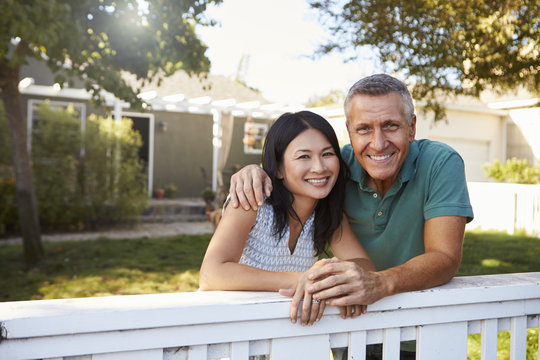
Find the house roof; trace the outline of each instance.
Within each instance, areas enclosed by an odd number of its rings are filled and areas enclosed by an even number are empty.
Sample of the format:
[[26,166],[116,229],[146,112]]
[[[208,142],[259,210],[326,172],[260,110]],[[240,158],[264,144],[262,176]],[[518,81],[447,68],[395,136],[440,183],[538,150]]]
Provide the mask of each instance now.
[[[163,79],[159,86],[155,80],[141,88],[141,93],[155,92],[155,97],[162,97],[183,94],[186,99],[190,99],[204,97],[209,97],[214,101],[229,99],[234,99],[238,102],[258,101],[262,104],[268,104],[269,102],[262,95],[260,91],[248,87],[240,83],[221,75],[217,75],[205,74],[200,77],[196,75],[189,76],[185,71],[177,71],[172,75]],[[138,83],[134,75],[126,73],[123,76],[127,83],[135,87]]]

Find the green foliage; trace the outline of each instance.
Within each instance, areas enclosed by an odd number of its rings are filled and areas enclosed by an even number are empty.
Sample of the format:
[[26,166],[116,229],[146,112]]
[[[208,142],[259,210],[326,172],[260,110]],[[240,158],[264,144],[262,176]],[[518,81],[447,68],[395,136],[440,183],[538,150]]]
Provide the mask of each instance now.
[[497,159],[492,164],[483,166],[486,177],[495,179],[496,180],[510,183],[527,184],[540,184],[540,166],[533,167],[527,160],[523,159],[512,158],[501,164]]
[[[527,345],[526,352],[526,358],[523,360],[538,360],[538,328],[533,328],[531,329],[527,329],[526,341]],[[497,359],[510,359],[511,336],[509,331],[500,331],[497,335]],[[468,336],[468,351],[467,360],[481,360],[481,334],[474,334]]]
[[176,185],[172,183],[170,183],[164,188],[165,192],[164,196],[167,198],[176,198],[178,193],[178,189]]
[[322,23],[327,25],[332,38],[318,50],[320,54],[339,50],[354,59],[363,55],[363,48],[368,47],[376,52],[378,59],[388,68],[388,72],[397,72],[413,85],[413,98],[426,100],[429,110],[434,110],[439,119],[444,117],[444,111],[436,101],[441,91],[447,94],[461,94],[478,96],[482,90],[493,89],[500,91],[513,90],[522,86],[537,95],[540,90],[540,43],[537,38],[540,31],[540,2],[533,0],[519,1],[487,0],[426,1],[422,0],[310,0],[311,6],[320,11]]
[[[82,137],[79,119],[75,117],[72,110],[53,110],[44,102],[39,109],[39,119],[34,126],[32,136],[32,152],[35,187],[39,205],[40,221],[43,227],[72,229],[92,227],[118,221],[133,220],[147,207],[148,201],[143,165],[138,157],[138,150],[141,145],[140,135],[131,129],[131,122],[128,118],[118,122],[93,115],[86,120],[86,128]],[[4,231],[0,227],[0,234],[9,230],[14,230],[16,221],[16,208],[14,190],[14,179],[8,175],[1,174],[0,191],[1,196],[0,224],[3,224]],[[2,158],[0,169],[9,169],[10,158]],[[0,127],[5,126],[4,121],[0,120]]]
[[342,105],[345,99],[346,95],[343,91],[337,90],[331,90],[327,95],[318,97],[310,97],[306,105],[308,107],[315,107],[329,105],[337,104]]
[[[210,60],[204,55],[207,48],[198,38],[195,31],[195,24],[210,25],[214,23],[203,16],[208,3],[220,3],[222,0],[154,0],[138,1],[126,0],[106,1],[84,0],[36,0],[29,2],[14,0],[2,0],[0,4],[0,68],[7,71],[0,71],[0,83],[8,73],[8,69],[14,69],[31,57],[42,61],[46,56],[48,65],[54,71],[58,71],[55,81],[62,84],[71,76],[83,79],[86,89],[92,92],[95,101],[100,101],[100,90],[104,89],[135,105],[141,104],[133,88],[122,79],[121,72],[128,71],[143,80],[160,79],[182,69],[190,73],[208,72]],[[11,39],[18,39],[15,52],[10,50]]]

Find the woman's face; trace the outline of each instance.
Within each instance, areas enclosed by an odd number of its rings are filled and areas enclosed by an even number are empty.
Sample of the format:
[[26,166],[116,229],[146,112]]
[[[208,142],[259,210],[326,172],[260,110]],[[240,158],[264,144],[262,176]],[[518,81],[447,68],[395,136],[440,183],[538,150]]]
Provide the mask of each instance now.
[[304,197],[312,199],[323,199],[329,194],[336,182],[340,169],[339,160],[335,151],[328,140],[319,130],[313,129],[307,129],[298,135],[286,148],[283,157],[283,162],[279,165],[278,178],[283,179],[285,187],[294,195],[296,200],[300,197]]

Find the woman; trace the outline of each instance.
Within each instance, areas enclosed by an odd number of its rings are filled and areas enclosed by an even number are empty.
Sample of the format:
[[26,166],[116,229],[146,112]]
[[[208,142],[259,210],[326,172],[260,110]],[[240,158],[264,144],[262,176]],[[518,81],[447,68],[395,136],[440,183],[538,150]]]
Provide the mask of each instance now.
[[[257,211],[227,207],[208,247],[200,272],[200,290],[243,290],[276,291],[283,289],[295,289],[291,310],[291,322],[296,322],[298,308],[302,300],[301,324],[311,324],[322,317],[325,305],[311,299],[311,295],[306,291],[311,282],[309,278],[310,271],[322,263],[316,260],[328,245],[336,257],[356,262],[367,270],[375,269],[365,250],[356,239],[343,213],[344,196],[348,170],[341,158],[337,138],[330,124],[323,117],[308,111],[286,113],[279,117],[270,129],[266,138],[263,151],[263,167],[273,182],[273,193]],[[365,309],[359,305],[340,309],[343,317],[356,317]]]

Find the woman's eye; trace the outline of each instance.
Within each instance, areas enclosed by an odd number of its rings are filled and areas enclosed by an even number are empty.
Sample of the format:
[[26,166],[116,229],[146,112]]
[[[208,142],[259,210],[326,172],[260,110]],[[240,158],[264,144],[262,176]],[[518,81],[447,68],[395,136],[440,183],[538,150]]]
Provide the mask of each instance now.
[[336,154],[333,152],[329,152],[331,151],[323,153],[323,156],[333,156]]

